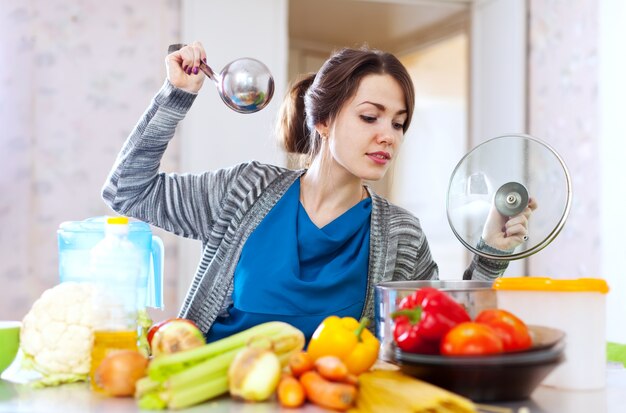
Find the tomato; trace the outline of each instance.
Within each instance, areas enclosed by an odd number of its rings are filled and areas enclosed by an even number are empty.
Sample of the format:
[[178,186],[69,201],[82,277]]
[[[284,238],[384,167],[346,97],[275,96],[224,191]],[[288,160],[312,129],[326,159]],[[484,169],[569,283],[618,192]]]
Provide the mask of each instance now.
[[532,341],[529,331],[525,323],[513,314],[507,311],[499,309],[490,309],[482,311],[476,318],[475,322],[488,325],[492,328],[501,339],[504,347],[504,351],[518,351],[525,350],[531,347]]
[[502,341],[493,329],[487,325],[474,322],[464,322],[451,329],[446,335],[442,341],[440,350],[443,355],[485,355],[503,353],[503,345]]

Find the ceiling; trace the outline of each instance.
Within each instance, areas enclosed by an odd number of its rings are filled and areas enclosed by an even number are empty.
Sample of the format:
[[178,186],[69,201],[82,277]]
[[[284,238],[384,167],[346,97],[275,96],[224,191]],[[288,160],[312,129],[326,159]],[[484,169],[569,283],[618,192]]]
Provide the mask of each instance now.
[[292,41],[333,47],[340,46],[356,46],[365,43],[373,47],[392,50],[394,45],[404,43],[409,39],[437,24],[469,10],[471,0],[289,0],[289,36]]

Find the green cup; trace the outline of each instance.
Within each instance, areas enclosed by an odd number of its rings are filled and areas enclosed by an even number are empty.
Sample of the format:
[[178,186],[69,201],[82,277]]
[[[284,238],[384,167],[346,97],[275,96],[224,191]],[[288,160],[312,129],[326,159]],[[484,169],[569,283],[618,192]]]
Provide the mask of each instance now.
[[16,321],[0,321],[0,376],[8,366],[9,367],[15,358],[19,347],[19,340],[21,323]]

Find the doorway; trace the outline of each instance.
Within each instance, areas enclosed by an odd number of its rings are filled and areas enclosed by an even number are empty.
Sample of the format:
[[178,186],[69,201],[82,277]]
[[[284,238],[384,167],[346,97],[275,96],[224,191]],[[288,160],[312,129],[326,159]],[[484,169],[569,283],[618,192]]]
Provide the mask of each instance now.
[[468,265],[469,251],[461,246],[449,227],[446,212],[446,199],[450,175],[458,162],[469,149],[468,128],[468,34],[463,31],[407,54],[399,56],[414,80],[416,92],[416,104],[412,124],[405,137],[402,149],[387,184],[388,196],[391,201],[407,209],[419,218],[429,243],[431,252],[439,265],[440,279],[458,279]]
[[428,238],[432,255],[439,266],[440,279],[460,279],[469,262],[470,254],[455,237],[448,224],[446,213],[446,196],[449,178],[456,164],[469,149],[469,49],[470,11],[468,2],[380,2],[348,0],[337,1],[324,0],[313,2],[289,0],[289,78],[292,82],[299,73],[316,72],[333,50],[343,46],[357,47],[364,44],[394,53],[406,66],[413,79],[416,91],[416,104],[411,126],[406,135],[401,153],[384,180],[370,184],[377,193],[418,216]]

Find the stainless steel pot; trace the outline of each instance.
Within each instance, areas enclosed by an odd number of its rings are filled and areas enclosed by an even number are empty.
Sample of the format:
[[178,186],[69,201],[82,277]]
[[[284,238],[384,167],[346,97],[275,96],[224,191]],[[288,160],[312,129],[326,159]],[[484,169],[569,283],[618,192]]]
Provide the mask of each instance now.
[[390,315],[394,312],[402,299],[420,288],[433,287],[444,291],[465,307],[472,319],[482,310],[497,307],[496,293],[492,288],[492,281],[467,281],[461,280],[450,281],[442,280],[440,281],[395,281],[380,283],[375,288],[375,316],[376,334],[381,343],[380,358],[386,361],[393,361],[394,344],[393,335],[394,325]]

